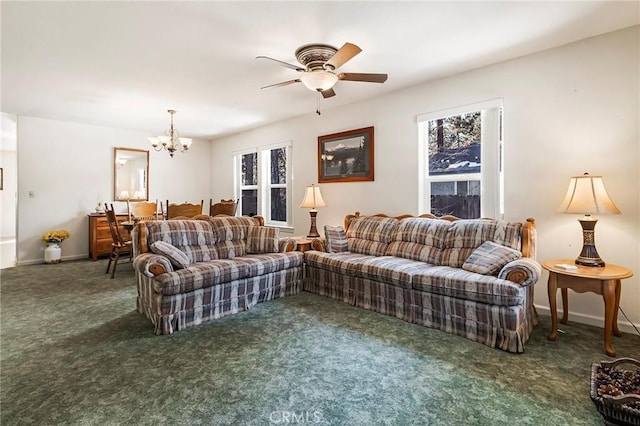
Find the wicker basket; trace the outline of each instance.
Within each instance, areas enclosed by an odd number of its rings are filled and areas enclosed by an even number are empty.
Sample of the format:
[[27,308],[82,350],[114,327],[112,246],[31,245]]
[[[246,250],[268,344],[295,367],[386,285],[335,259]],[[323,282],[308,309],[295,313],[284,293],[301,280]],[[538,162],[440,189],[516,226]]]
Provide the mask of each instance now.
[[592,364],[590,396],[606,426],[616,425],[621,426],[640,426],[640,410],[632,407],[629,404],[633,402],[640,402],[640,395],[636,394],[625,394],[620,396],[614,397],[607,395],[599,395],[596,380],[597,373],[603,368],[607,368],[614,369],[623,364],[631,364],[640,369],[640,361],[630,358],[621,358],[608,363],[604,361]]

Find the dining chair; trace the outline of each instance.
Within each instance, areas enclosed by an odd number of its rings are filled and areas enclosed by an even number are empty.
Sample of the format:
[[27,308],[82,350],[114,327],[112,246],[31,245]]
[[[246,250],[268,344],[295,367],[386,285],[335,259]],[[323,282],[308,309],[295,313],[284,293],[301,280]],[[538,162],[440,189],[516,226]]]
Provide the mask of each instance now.
[[192,204],[187,202],[180,204],[170,204],[168,199],[166,202],[166,211],[165,209],[167,219],[174,219],[178,218],[185,219],[189,219],[202,214],[204,200],[201,200],[201,204]]
[[134,221],[147,220],[159,220],[158,209],[158,202],[157,200],[154,202],[139,202],[135,203],[130,207],[129,202],[127,205],[129,209],[130,215]]
[[210,199],[210,204],[209,215],[211,216],[222,215],[235,216],[237,208],[237,202],[232,199],[227,200],[221,199],[221,202],[213,203],[213,199]]
[[128,254],[131,262],[132,258],[132,242],[130,238],[131,237],[125,238],[119,227],[116,215],[113,208],[113,203],[109,207],[105,202],[105,212],[109,226],[110,231],[112,238],[112,249],[106,271],[105,273],[109,273],[113,261],[113,268],[111,272],[111,280],[115,277],[116,268],[121,255],[122,254]]

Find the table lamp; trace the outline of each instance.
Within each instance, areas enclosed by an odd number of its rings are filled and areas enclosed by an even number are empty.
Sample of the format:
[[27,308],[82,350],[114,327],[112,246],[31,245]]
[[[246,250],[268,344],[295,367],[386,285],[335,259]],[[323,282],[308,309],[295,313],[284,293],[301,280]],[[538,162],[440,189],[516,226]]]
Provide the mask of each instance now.
[[595,267],[602,267],[606,264],[600,257],[595,246],[595,228],[597,221],[591,214],[620,214],[620,211],[609,197],[605,188],[602,176],[592,176],[587,173],[581,176],[573,176],[570,181],[569,187],[558,211],[562,213],[585,214],[579,221],[582,227],[583,233],[583,245],[581,253],[575,261],[576,264]]
[[302,208],[310,208],[311,226],[309,233],[307,237],[311,238],[320,236],[317,229],[316,225],[317,207],[327,207],[322,197],[319,187],[315,185],[311,185],[306,187],[304,198],[300,206]]

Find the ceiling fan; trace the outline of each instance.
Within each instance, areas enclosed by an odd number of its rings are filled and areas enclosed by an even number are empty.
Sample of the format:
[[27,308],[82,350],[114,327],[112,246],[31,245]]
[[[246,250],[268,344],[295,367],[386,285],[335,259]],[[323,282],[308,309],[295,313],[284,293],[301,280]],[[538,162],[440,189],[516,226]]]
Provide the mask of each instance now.
[[335,96],[334,85],[340,80],[365,82],[384,83],[387,79],[387,74],[357,73],[335,73],[336,70],[363,50],[352,43],[345,43],[340,49],[324,44],[310,44],[299,47],[295,52],[296,59],[303,67],[264,56],[257,56],[256,59],[265,59],[276,62],[280,65],[294,70],[303,74],[299,78],[266,86],[260,89],[279,87],[301,82],[309,89],[320,93],[325,98]]

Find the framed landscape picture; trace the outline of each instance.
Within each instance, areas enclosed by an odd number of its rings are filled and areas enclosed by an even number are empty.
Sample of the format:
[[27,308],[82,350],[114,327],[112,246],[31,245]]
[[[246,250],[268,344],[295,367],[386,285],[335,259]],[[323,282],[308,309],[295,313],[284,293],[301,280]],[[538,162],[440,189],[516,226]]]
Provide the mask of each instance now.
[[374,126],[363,128],[318,137],[318,183],[369,181],[374,181]]

